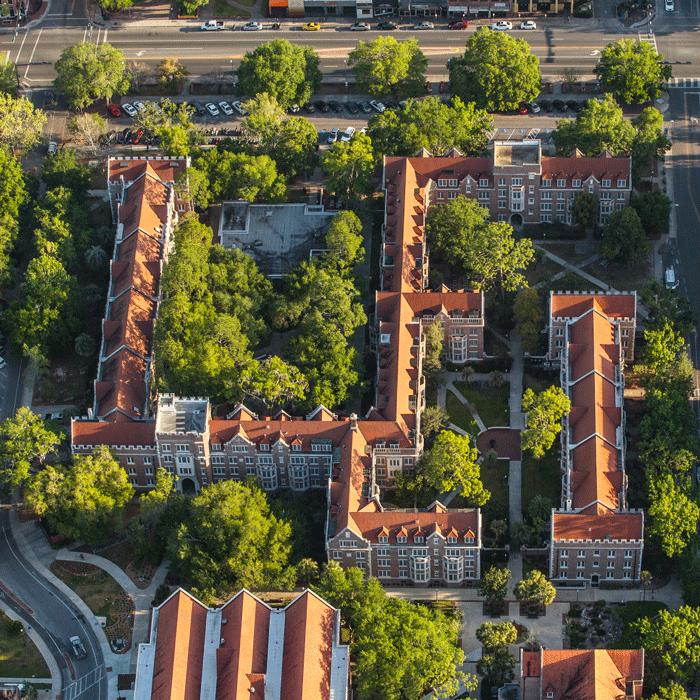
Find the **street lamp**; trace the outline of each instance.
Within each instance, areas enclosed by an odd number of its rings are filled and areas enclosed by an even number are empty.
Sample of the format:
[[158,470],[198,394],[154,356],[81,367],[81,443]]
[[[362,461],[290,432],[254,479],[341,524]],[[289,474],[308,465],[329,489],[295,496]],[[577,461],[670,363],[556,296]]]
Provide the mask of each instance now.
[[347,68],[347,59],[344,59],[344,78],[346,95],[348,93],[348,89]]

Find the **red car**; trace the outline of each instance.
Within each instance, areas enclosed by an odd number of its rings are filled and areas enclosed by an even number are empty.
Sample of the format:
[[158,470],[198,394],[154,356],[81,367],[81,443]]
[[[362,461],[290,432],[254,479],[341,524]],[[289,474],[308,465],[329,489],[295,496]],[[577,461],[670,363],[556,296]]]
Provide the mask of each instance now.
[[518,110],[519,114],[523,114],[523,115],[528,113],[528,106],[526,103],[522,102],[518,104]]
[[142,138],[144,134],[144,130],[138,130],[132,135],[130,140],[132,145],[138,145]]
[[448,26],[448,29],[453,30],[460,30],[467,29],[469,25],[466,20],[461,20],[450,23]]
[[120,117],[122,114],[121,109],[117,106],[113,104],[108,104],[107,106],[107,110],[112,117]]

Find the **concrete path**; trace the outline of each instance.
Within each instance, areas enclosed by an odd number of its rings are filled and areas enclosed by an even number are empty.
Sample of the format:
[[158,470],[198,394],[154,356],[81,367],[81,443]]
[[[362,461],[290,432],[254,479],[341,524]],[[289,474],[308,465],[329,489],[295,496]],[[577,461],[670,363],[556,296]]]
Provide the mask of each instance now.
[[474,408],[455,386],[454,381],[450,381],[448,388],[469,411],[477,424],[480,432],[486,429],[486,427],[482,420]]
[[[510,429],[522,431],[525,426],[526,414],[522,413],[522,403],[524,368],[524,358],[521,340],[518,334],[513,330],[510,337],[512,364],[510,372],[510,394],[509,398],[510,420]],[[522,498],[521,494],[522,472],[522,461],[510,460],[509,465],[509,517],[511,526],[515,523],[522,521]],[[512,583],[516,582],[522,578],[522,563],[518,554],[517,565],[514,560],[515,555],[511,553],[512,572],[513,576]]]

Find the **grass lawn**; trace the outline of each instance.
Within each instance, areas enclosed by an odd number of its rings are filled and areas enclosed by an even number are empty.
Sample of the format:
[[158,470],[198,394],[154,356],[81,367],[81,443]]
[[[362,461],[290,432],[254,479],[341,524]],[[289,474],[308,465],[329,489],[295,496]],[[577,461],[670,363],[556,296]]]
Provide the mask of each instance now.
[[554,275],[562,270],[561,266],[545,256],[541,261],[537,260],[530,265],[525,272],[525,276],[529,286],[533,286],[541,282],[547,282]]
[[623,291],[643,288],[648,284],[650,277],[653,277],[650,265],[650,259],[640,263],[612,263],[605,267],[600,264],[605,262],[601,259],[586,268],[586,272],[603,281],[610,285],[614,288]]
[[[216,0],[213,13],[215,18],[228,18],[239,17],[247,20],[251,16],[249,12],[239,7],[232,5],[226,0]],[[248,0],[238,0],[243,4],[250,6],[255,5],[255,0],[251,2]]]
[[463,382],[455,382],[455,386],[460,392],[471,404],[487,427],[500,427],[509,425],[509,383],[497,389],[478,389]]
[[522,482],[521,491],[523,512],[527,512],[528,504],[537,495],[541,495],[550,499],[554,507],[559,507],[561,495],[561,479],[559,455],[559,450],[554,447],[545,454],[541,461],[536,460],[527,452],[523,452],[522,471]]
[[[568,272],[561,278],[553,281],[547,286],[553,291],[565,291],[580,290],[587,291],[591,290],[600,291],[594,283],[572,272]],[[585,270],[595,277],[594,271],[589,268]]]
[[470,434],[474,436],[478,435],[479,429],[473,417],[464,404],[456,397],[454,393],[448,390],[446,393],[446,409],[452,423],[466,431]]
[[43,658],[25,632],[13,638],[7,634],[7,624],[11,621],[4,613],[0,612],[0,677],[7,678],[50,678],[50,672]]
[[480,475],[484,487],[492,494],[489,503],[497,502],[503,505],[507,508],[509,507],[509,486],[503,484],[503,479],[509,472],[509,461],[499,459],[495,467],[486,469],[482,467]]
[[82,405],[86,403],[91,381],[91,369],[86,362],[75,353],[72,353],[63,359],[52,361],[50,367],[45,374],[37,377],[34,388],[34,405],[50,405],[73,404]]

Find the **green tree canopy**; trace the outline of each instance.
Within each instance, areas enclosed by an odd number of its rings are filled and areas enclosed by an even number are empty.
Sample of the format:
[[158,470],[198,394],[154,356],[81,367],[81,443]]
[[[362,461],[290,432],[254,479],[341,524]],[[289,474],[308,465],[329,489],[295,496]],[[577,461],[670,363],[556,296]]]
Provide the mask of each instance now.
[[42,136],[42,129],[46,119],[46,115],[41,109],[35,109],[31,101],[24,97],[17,98],[12,95],[0,92],[0,145],[19,153],[24,153],[30,150],[38,143]]
[[29,408],[20,407],[13,417],[5,419],[0,425],[0,454],[2,458],[2,464],[0,468],[0,481],[9,484],[11,488],[17,487],[27,480],[30,468],[35,460],[41,463],[50,455],[65,437],[64,433],[57,433],[50,429],[40,415],[32,412]]
[[334,216],[326,235],[327,259],[335,262],[342,267],[351,267],[360,264],[364,261],[364,254],[362,230],[362,222],[355,213],[346,210],[338,213]]
[[495,32],[481,26],[469,39],[463,56],[450,59],[448,66],[450,77],[450,90],[465,102],[475,102],[478,107],[491,111],[515,110],[521,101],[529,102],[538,96],[541,80],[538,57],[530,54],[530,47],[526,41],[504,32]]
[[598,77],[601,81],[605,92],[611,92],[616,99],[628,104],[637,104],[656,99],[661,93],[665,83],[672,75],[671,65],[662,65],[663,56],[657,53],[651,44],[630,39],[621,39],[617,42],[608,44],[604,49],[595,70]]
[[602,256],[609,260],[628,261],[641,261],[648,255],[650,247],[647,242],[639,215],[631,206],[623,209],[613,211],[604,227],[603,234],[603,239],[600,249]]
[[421,418],[421,432],[424,437],[426,449],[431,449],[435,438],[439,434],[446,429],[450,421],[450,418],[445,409],[439,406],[428,406],[424,411]]
[[696,532],[700,518],[700,509],[697,504],[697,495],[689,477],[684,475],[673,475],[668,472],[656,477],[649,477],[649,492],[650,500],[649,515],[652,523],[646,527],[648,534],[657,541],[667,556],[672,557],[682,552]]
[[646,307],[649,314],[645,328],[662,329],[667,322],[682,335],[686,336],[691,333],[692,329],[697,323],[693,313],[686,299],[675,290],[667,289],[661,281],[653,280],[649,285],[640,291],[640,300]]
[[539,295],[536,289],[527,287],[516,294],[513,310],[513,316],[516,326],[516,330],[522,341],[523,349],[530,354],[537,354],[539,347],[541,334],[544,329],[544,320]]
[[331,149],[323,153],[321,160],[323,170],[327,177],[327,186],[330,192],[342,195],[354,200],[362,196],[371,194],[374,190],[373,176],[374,170],[374,160],[371,139],[365,134],[356,134],[349,142],[336,142]]
[[630,205],[638,214],[645,233],[648,237],[652,237],[661,234],[667,233],[669,229],[669,223],[671,208],[671,200],[662,192],[657,190],[655,191],[634,195],[631,200]]
[[133,489],[124,470],[113,457],[106,446],[99,446],[88,456],[75,456],[71,466],[48,466],[33,479],[28,489],[27,500],[39,515],[47,518],[50,524],[59,534],[72,539],[80,539],[91,545],[103,542],[120,529],[126,506],[133,495]]
[[513,680],[514,676],[515,663],[515,659],[509,652],[507,647],[499,647],[492,651],[485,651],[482,656],[478,661],[476,667],[477,673],[487,679],[492,687],[498,688]]
[[518,636],[517,627],[511,622],[503,621],[497,624],[490,622],[484,622],[477,628],[476,637],[486,651],[491,651],[514,644],[515,644]]
[[257,486],[226,480],[208,486],[192,499],[187,520],[180,525],[169,547],[169,554],[174,572],[190,584],[194,593],[207,601],[227,596],[233,591],[245,586],[248,590],[280,589],[290,588],[294,581],[294,570],[288,565],[290,524],[277,519],[271,514],[266,495]]
[[563,416],[569,413],[571,406],[571,401],[564,393],[560,387],[552,386],[536,395],[530,388],[525,391],[522,401],[522,409],[527,415],[526,427],[522,434],[522,449],[530,450],[535,458],[540,459],[553,444],[556,437],[561,432],[561,426],[560,422]]
[[541,571],[534,569],[533,568],[525,578],[517,583],[514,589],[514,593],[516,600],[532,605],[548,605],[552,603],[556,596],[556,590]]
[[123,52],[114,48],[108,43],[103,43],[96,46],[88,43],[81,43],[64,49],[54,66],[57,76],[54,82],[55,89],[64,94],[70,107],[82,110],[99,98],[110,100],[113,94],[124,94],[128,88],[129,84],[125,69]]
[[387,94],[391,94],[398,98],[413,97],[424,94],[425,72],[429,63],[414,37],[401,42],[390,36],[381,36],[370,42],[359,41],[356,47],[348,54],[348,65],[354,69],[358,92],[367,93],[375,97],[381,97]]
[[189,71],[177,59],[171,58],[164,58],[156,67],[156,74],[158,77],[158,83],[167,90],[177,93],[181,92],[185,84]]
[[657,372],[669,369],[674,366],[686,346],[684,337],[666,321],[662,328],[655,329],[647,328],[644,333],[646,344],[644,356],[644,361],[650,371]]
[[261,403],[267,410],[271,410],[274,406],[282,407],[289,401],[303,399],[308,388],[308,384],[303,374],[295,367],[272,355],[263,361],[252,360],[244,368],[240,381],[240,385],[245,395]]
[[574,221],[581,226],[588,228],[592,228],[596,222],[599,206],[598,199],[593,193],[587,192],[580,192],[575,197],[571,206],[571,214]]
[[293,44],[282,38],[258,46],[253,52],[246,52],[239,66],[237,73],[241,89],[244,94],[254,96],[264,92],[273,97],[283,109],[294,103],[301,105],[307,102],[312,94],[320,88],[321,78],[318,55],[312,47]]
[[640,115],[631,120],[636,132],[632,145],[632,153],[633,173],[638,174],[641,169],[648,165],[652,158],[660,157],[671,148],[671,142],[662,131],[663,123],[663,115],[655,107],[648,107],[643,110]]
[[76,198],[84,198],[89,188],[91,176],[89,167],[78,160],[75,149],[62,149],[50,158],[45,159],[42,165],[41,177],[49,190],[63,187],[70,191]]
[[[11,219],[16,220],[18,216],[20,207],[27,197],[24,178],[22,172],[20,163],[6,148],[0,148],[0,212]],[[11,226],[10,222],[6,221],[5,226]]]
[[483,572],[477,588],[477,594],[485,598],[488,606],[493,611],[498,611],[506,596],[508,591],[508,586],[511,576],[510,571],[504,567],[492,566]]
[[656,693],[652,696],[651,700],[689,700],[688,695],[682,685],[672,681],[665,687],[659,688]]
[[16,64],[9,60],[8,56],[2,56],[0,59],[0,92],[15,97],[19,83]]
[[368,125],[368,133],[374,146],[375,158],[379,161],[383,155],[412,156],[424,148],[436,156],[446,155],[454,146],[464,155],[481,155],[485,150],[488,140],[487,131],[493,128],[493,119],[485,110],[477,108],[473,102],[464,103],[458,96],[453,98],[452,106],[445,105],[437,96],[419,100],[408,100],[401,110],[388,110],[371,118]]

